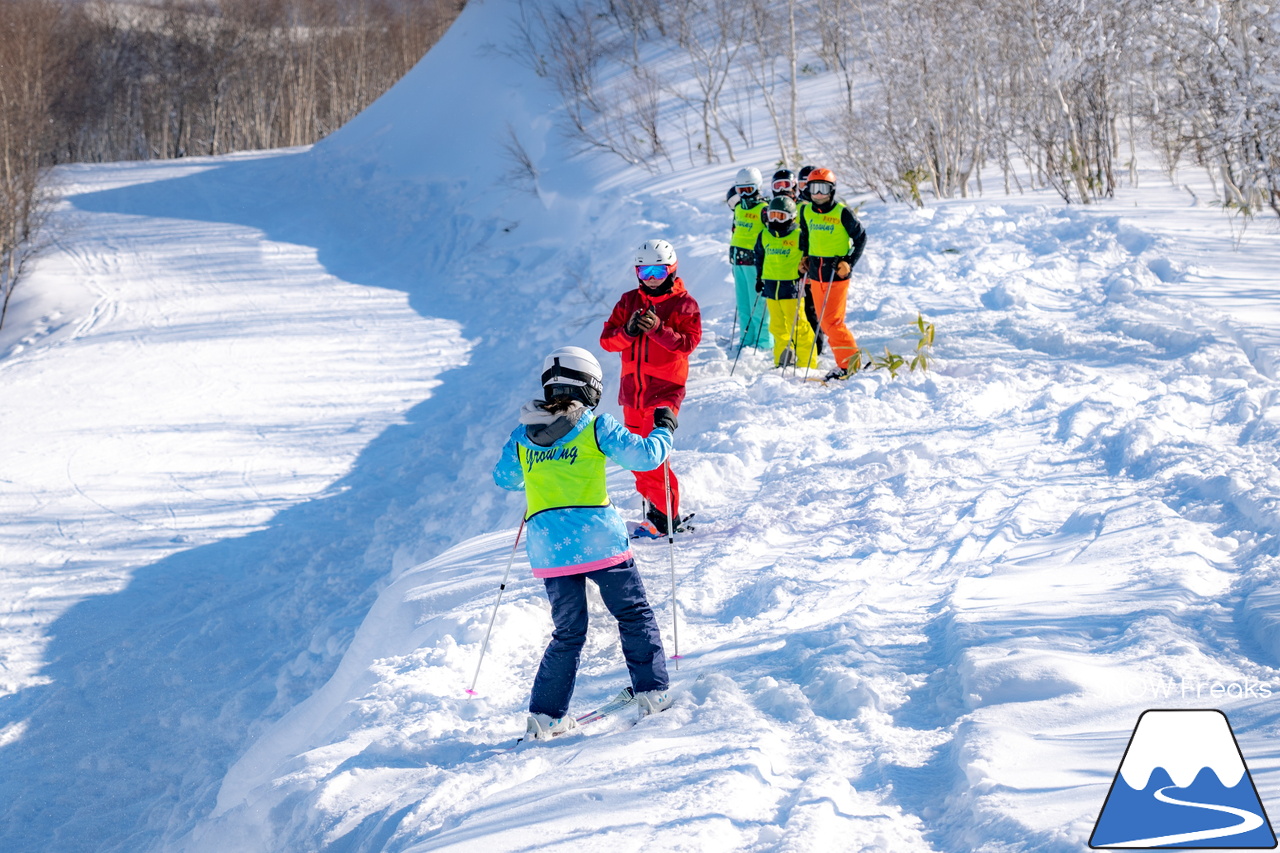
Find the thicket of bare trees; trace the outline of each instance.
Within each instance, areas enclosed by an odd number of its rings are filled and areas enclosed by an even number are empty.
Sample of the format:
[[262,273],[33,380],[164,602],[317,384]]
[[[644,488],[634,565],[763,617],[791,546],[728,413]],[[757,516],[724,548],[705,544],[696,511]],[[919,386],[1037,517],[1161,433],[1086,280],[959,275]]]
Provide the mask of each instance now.
[[1142,110],[1148,117],[1152,143],[1171,167],[1187,157],[1209,169],[1224,206],[1249,214],[1267,207],[1280,216],[1280,4],[1222,0],[1153,0],[1147,12],[1161,30],[1178,33],[1178,38],[1151,45],[1150,61],[1145,67]]
[[440,36],[460,11],[463,0],[165,0],[144,4],[94,2],[62,5],[60,37],[73,47],[71,61],[59,70],[59,89],[49,107],[56,144],[48,153],[52,161],[72,161],[162,158],[308,144],[341,126],[404,75]]
[[41,185],[41,154],[47,138],[47,106],[52,81],[49,73],[55,47],[56,11],[38,0],[6,0],[0,3],[0,33],[4,40],[3,71],[0,75],[0,327],[7,314],[11,296],[26,263],[34,251],[33,235],[37,233],[44,209]]
[[59,163],[179,157],[312,143],[346,122],[406,73],[454,20],[466,0],[157,0],[136,3],[66,0],[0,0],[0,288],[0,325],[25,261],[30,257],[47,194],[41,183],[45,169]]
[[922,185],[939,197],[964,196],[973,188],[981,191],[981,167],[998,164],[1006,192],[1026,184],[1052,187],[1067,201],[1087,202],[1114,193],[1120,144],[1116,129],[1128,103],[1141,37],[1139,4],[1133,0],[998,2],[964,0],[944,5],[895,0],[872,3],[836,0],[827,7],[829,15],[856,10],[859,26],[847,33],[875,82],[873,97],[846,100],[837,118],[849,131],[838,159],[881,196],[909,197],[918,202]]
[[[1088,203],[1112,195],[1140,146],[1157,150],[1169,168],[1191,162],[1211,170],[1225,206],[1251,213],[1268,206],[1280,215],[1280,4],[1243,0],[870,0],[567,0],[529,3],[520,25],[525,60],[554,83],[569,107],[571,135],[587,147],[610,151],[633,163],[658,170],[682,143],[692,160],[708,163],[734,159],[738,142],[750,142],[752,111],[766,113],[777,139],[778,163],[794,167],[809,159],[838,167],[847,189],[922,203],[926,196],[951,197],[983,192],[983,176],[997,176],[1005,193],[1050,186],[1067,201]],[[839,84],[830,104],[796,106],[796,80],[825,71]]]
[[56,161],[86,161],[216,154],[239,150],[311,144],[348,120],[398,80],[442,34],[462,6],[459,0],[163,0],[145,5],[98,2],[69,5],[64,11],[64,37],[74,45],[73,59],[62,76],[62,86],[50,108],[58,145],[49,155]]

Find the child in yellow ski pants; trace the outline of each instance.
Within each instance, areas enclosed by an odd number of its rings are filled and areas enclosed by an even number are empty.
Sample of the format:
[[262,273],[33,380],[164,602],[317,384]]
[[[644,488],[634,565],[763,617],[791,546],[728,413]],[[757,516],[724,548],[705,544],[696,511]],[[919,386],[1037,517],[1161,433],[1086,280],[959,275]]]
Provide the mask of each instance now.
[[783,360],[785,352],[789,349],[795,358],[791,363],[804,368],[818,368],[818,362],[813,332],[803,312],[801,285],[799,281],[776,281],[766,280],[761,283],[768,308],[769,328],[773,341],[774,366],[786,366]]

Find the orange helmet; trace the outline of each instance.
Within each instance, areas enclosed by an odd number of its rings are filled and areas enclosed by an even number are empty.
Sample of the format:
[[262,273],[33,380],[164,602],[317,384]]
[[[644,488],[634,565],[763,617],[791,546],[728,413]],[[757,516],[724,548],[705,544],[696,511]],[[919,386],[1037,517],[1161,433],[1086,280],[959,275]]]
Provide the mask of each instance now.
[[834,175],[831,170],[824,168],[814,168],[808,176],[806,188],[811,198],[816,193],[822,195],[830,195],[834,197],[836,183]]

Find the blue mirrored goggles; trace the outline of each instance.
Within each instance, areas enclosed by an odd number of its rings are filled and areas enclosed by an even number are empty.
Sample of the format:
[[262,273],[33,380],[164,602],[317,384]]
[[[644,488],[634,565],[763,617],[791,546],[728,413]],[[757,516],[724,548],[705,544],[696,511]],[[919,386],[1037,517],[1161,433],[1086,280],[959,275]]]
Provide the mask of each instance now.
[[671,266],[664,264],[653,264],[651,265],[639,265],[635,266],[637,278],[643,281],[648,280],[659,280],[664,279],[671,273]]

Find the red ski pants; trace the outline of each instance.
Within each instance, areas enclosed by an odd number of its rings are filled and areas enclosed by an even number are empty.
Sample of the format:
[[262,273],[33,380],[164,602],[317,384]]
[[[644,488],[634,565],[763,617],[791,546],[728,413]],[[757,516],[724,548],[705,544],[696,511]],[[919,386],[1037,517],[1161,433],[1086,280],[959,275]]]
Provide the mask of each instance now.
[[[649,471],[633,471],[637,490],[644,499],[665,514],[667,510],[666,497],[664,490],[664,468],[668,470],[671,494],[671,514],[679,519],[679,494],[678,481],[674,472],[670,469],[669,460],[657,468]],[[656,407],[644,408],[634,408],[623,406],[624,424],[629,431],[637,435],[647,437],[653,429],[653,415]],[[674,406],[669,407],[678,417],[678,408]]]

